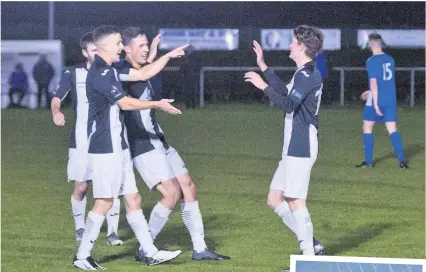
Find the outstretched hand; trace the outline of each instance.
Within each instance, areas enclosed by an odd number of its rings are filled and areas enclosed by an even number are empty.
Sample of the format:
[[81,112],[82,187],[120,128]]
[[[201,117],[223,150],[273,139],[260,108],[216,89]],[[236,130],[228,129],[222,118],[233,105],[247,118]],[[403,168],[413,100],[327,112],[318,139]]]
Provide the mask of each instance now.
[[179,115],[183,113],[178,109],[171,105],[172,102],[174,102],[174,99],[163,99],[159,101],[158,102],[158,108],[163,111],[173,115]]
[[260,44],[255,40],[253,42],[253,49],[256,55],[256,60],[257,64],[262,71],[266,70],[267,68],[267,66],[264,60],[263,50]]
[[181,46],[167,53],[167,56],[172,59],[179,58],[185,55],[185,53],[184,49],[185,49],[191,44],[187,44],[182,46]]
[[256,87],[262,90],[269,86],[265,83],[265,82],[261,77],[260,75],[255,72],[251,71],[252,72],[247,72],[244,77],[245,78],[245,82],[250,82]]

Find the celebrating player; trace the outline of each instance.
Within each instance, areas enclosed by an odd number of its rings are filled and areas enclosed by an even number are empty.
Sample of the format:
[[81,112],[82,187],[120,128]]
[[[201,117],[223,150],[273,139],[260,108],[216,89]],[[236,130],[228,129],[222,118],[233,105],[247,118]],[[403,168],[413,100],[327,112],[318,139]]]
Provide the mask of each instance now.
[[285,225],[291,229],[296,235],[301,249],[304,255],[324,254],[324,248],[313,236],[313,225],[306,204],[311,170],[317,158],[318,148],[317,130],[319,121],[318,116],[321,99],[322,87],[322,80],[320,72],[315,69],[313,59],[316,53],[323,47],[323,35],[321,31],[312,27],[303,25],[294,29],[292,42],[289,47],[290,51],[290,58],[297,64],[297,69],[290,83],[285,85],[265,63],[261,46],[255,41],[253,42],[258,64],[269,84],[265,83],[259,74],[252,72],[245,73],[245,81],[250,82],[256,87],[264,91],[275,105],[279,105],[286,113],[285,120],[282,158],[273,178],[268,195],[268,204],[282,219]]
[[[51,105],[53,121],[57,126],[64,126],[65,122],[64,114],[60,110],[61,106],[61,102],[70,92],[72,99],[76,118],[70,142],[68,168],[68,180],[74,180],[75,184],[73,193],[71,200],[72,211],[75,223],[76,240],[81,241],[84,230],[84,222],[86,206],[86,193],[88,189],[88,182],[91,178],[91,170],[89,166],[88,151],[87,125],[88,117],[88,107],[86,93],[86,82],[87,72],[90,68],[94,60],[97,50],[93,40],[93,33],[86,33],[81,39],[80,42],[81,51],[87,62],[65,69],[57,89],[53,94]],[[118,230],[120,207],[120,201],[117,197],[113,202],[113,206],[108,212],[106,217],[108,226],[107,233],[107,243],[110,245],[120,245],[124,243],[117,236]]]
[[[163,132],[156,120],[154,108],[145,110],[125,112],[125,120],[133,163],[142,177],[149,189],[158,191],[164,196],[153,209],[149,221],[149,227],[153,240],[161,232],[177,202],[180,201],[182,219],[190,234],[194,248],[192,260],[225,260],[230,258],[219,254],[208,249],[204,239],[204,226],[196,195],[196,187],[188,173],[184,163],[176,150],[166,142]],[[149,53],[148,41],[146,36],[139,28],[129,27],[122,32],[122,36],[126,58],[119,69],[120,78],[123,82],[123,89],[132,97],[143,100],[152,100],[154,95],[152,87],[149,81],[130,81],[129,70],[134,69],[140,70],[146,64]],[[153,63],[160,62],[166,64],[168,60],[179,56],[178,52],[188,46],[182,46],[166,54]],[[159,40],[155,38],[150,48],[155,50]],[[138,258],[144,258],[141,254]]]
[[366,101],[363,113],[363,141],[365,161],[364,161],[356,167],[374,167],[373,158],[374,138],[372,134],[375,122],[384,122],[395,152],[399,161],[399,166],[402,170],[408,168],[405,158],[403,148],[402,139],[396,125],[397,115],[396,89],[395,78],[395,60],[389,55],[384,53],[382,49],[383,41],[379,34],[374,33],[369,35],[369,44],[373,54],[366,62],[367,70],[368,74],[370,91],[364,92],[361,98]]
[[114,62],[119,61],[119,56],[123,48],[119,31],[115,26],[104,26],[96,29],[93,34],[94,42],[98,50],[93,63],[88,72],[86,83],[86,90],[89,106],[88,126],[89,144],[88,150],[92,173],[93,196],[95,200],[94,206],[88,214],[82,240],[73,264],[83,270],[92,270],[103,269],[91,258],[91,251],[98,236],[107,211],[112,207],[113,199],[123,194],[127,213],[126,218],[140,245],[139,250],[143,252],[144,257],[143,261],[148,265],[156,265],[176,258],[182,251],[160,251],[154,246],[152,238],[149,232],[149,228],[141,208],[141,197],[138,192],[134,174],[121,110],[137,110],[153,108],[158,108],[171,114],[181,114],[181,112],[170,104],[173,100],[164,99],[160,101],[143,101],[127,97],[124,92],[116,70],[110,66]]

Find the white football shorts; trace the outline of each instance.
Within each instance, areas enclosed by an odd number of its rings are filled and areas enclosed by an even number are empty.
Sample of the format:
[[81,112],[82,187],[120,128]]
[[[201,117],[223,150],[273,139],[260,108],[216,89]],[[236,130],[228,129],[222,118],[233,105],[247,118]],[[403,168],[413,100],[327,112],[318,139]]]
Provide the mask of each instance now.
[[85,181],[91,180],[92,176],[92,172],[90,167],[88,151],[80,149],[70,148],[69,151],[69,157],[68,161],[67,170],[68,181],[84,182]]
[[92,167],[92,176],[93,198],[116,198],[119,196],[138,192],[129,149],[126,149],[115,153],[99,154],[89,154],[91,169]]
[[282,191],[284,196],[290,198],[303,199],[307,199],[308,189],[309,187],[311,170],[317,158],[304,158],[288,156],[283,156],[275,173],[269,189],[273,189]]
[[135,167],[150,190],[153,190],[160,183],[168,180],[174,178],[179,177],[187,173],[188,171],[183,161],[178,153],[174,148],[170,146],[166,151],[164,148],[157,148],[153,150],[133,158],[133,163]]

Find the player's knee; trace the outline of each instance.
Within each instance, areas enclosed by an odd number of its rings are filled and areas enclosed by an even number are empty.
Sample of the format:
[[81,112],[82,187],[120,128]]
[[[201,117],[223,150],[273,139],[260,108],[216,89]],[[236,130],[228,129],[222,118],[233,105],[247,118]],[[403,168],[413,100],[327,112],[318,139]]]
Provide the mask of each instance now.
[[177,178],[178,182],[178,184],[182,192],[182,198],[184,198],[186,202],[191,202],[196,200],[196,186],[191,177],[190,177],[187,173]]
[[138,193],[136,193],[136,195],[135,193],[133,197],[132,195],[132,202],[133,206],[136,206],[134,207],[139,209],[141,205],[142,199],[140,194]]
[[168,202],[173,202],[174,198],[174,192],[171,190],[165,190],[162,192],[163,198],[164,200]]
[[188,191],[195,194],[194,195],[195,197],[196,187],[195,183],[193,183],[191,179],[190,181],[187,185],[185,189],[187,190],[185,191]]
[[180,189],[176,183],[175,185],[173,181],[171,181],[164,184],[163,184],[161,192],[163,196],[163,203],[167,205],[170,208],[174,208],[174,207],[181,197],[181,193]]
[[389,131],[388,129],[388,134],[391,135],[396,132],[398,131],[395,129],[390,129]]
[[366,134],[371,134],[373,131],[373,125],[368,123],[364,122],[363,127],[363,133]]
[[105,207],[107,211],[111,209],[113,205],[113,201],[111,200],[112,201],[107,201],[105,202],[105,206],[103,207]]
[[74,190],[74,196],[77,198],[75,199],[82,200],[84,198],[88,189],[88,182],[77,182],[76,180]]
[[373,133],[373,130],[369,128],[368,129],[364,127],[363,129],[363,133],[365,134],[369,134]]
[[127,212],[129,212],[142,209],[141,208],[141,203],[142,199],[139,193],[136,193],[132,194],[128,194],[124,196],[126,207]]
[[279,190],[271,189],[268,194],[267,200],[267,204],[270,208],[274,209],[277,207],[284,201],[283,192]]
[[389,136],[390,135],[394,133],[397,132],[397,128],[396,123],[392,122],[388,123],[386,123],[386,128],[388,132]]
[[276,197],[272,195],[268,195],[267,202],[267,204],[270,208],[275,209],[282,201],[283,200],[279,199]]
[[94,206],[92,210],[92,211],[96,213],[105,215],[112,207],[113,205],[113,199],[96,199],[95,202]]
[[190,189],[191,189],[195,188],[195,184],[193,182],[191,178],[188,174],[186,174],[182,176],[177,178],[178,181],[180,186],[183,190]]
[[291,211],[295,211],[306,207],[306,200],[302,199],[296,199],[291,198],[287,199],[289,206],[289,207]]
[[178,184],[176,184],[176,186],[174,188],[174,195],[173,193],[175,203],[177,203],[183,196],[182,192]]

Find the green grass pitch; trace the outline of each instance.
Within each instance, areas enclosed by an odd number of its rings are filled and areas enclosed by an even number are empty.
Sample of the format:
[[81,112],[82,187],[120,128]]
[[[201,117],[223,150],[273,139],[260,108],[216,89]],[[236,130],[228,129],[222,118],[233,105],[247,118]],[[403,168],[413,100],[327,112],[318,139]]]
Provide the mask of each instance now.
[[[200,205],[204,221],[206,240],[211,249],[232,257],[229,262],[191,262],[192,245],[177,208],[156,242],[157,247],[181,248],[185,252],[170,264],[147,268],[133,260],[137,243],[125,219],[123,203],[118,235],[126,242],[122,247],[107,247],[104,227],[94,248],[93,257],[109,271],[245,271],[279,271],[289,265],[289,255],[299,253],[296,239],[266,203],[267,190],[281,155],[283,114],[281,110],[259,105],[230,105],[194,110],[184,110],[183,116],[169,116],[159,112],[158,118],[170,144],[179,151],[197,186]],[[319,157],[312,172],[308,203],[314,226],[315,236],[325,244],[329,255],[412,258],[425,258],[425,128],[424,109],[399,109],[399,128],[411,169],[404,171],[399,169],[393,149],[383,125],[376,125],[374,157],[377,162],[375,169],[357,169],[353,167],[363,159],[361,136],[361,106],[357,109],[324,109],[320,110]],[[72,110],[68,108],[65,112],[68,124],[63,128],[53,126],[49,110],[2,110],[2,143],[2,177],[2,271],[76,271],[71,264],[76,248],[70,202],[73,184],[66,182],[66,171],[69,134],[71,130]],[[135,171],[142,197],[145,216],[149,218],[150,211],[161,196],[157,193],[149,193],[140,177]],[[88,194],[88,210],[92,206],[91,189]]]

